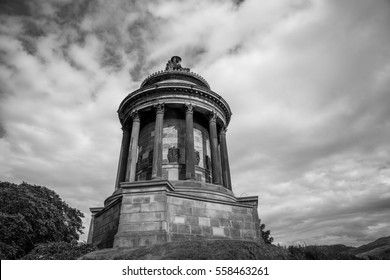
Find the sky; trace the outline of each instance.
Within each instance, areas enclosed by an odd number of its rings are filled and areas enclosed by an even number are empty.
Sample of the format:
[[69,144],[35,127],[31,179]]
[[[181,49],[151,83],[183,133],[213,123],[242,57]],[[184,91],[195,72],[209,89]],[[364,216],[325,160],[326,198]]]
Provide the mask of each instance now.
[[212,88],[229,103],[233,113],[227,135],[233,190],[236,196],[259,196],[259,216],[278,244],[339,244],[358,246],[390,234],[390,0],[306,0],[184,1],[174,0],[162,1],[0,0],[0,180],[18,183],[24,181],[53,189],[71,206],[85,212],[85,230],[87,234],[90,219],[89,208],[100,206],[114,190],[122,133],[116,110],[126,95],[137,89],[147,75],[165,68],[166,63],[174,54],[182,57],[182,65],[205,78]]

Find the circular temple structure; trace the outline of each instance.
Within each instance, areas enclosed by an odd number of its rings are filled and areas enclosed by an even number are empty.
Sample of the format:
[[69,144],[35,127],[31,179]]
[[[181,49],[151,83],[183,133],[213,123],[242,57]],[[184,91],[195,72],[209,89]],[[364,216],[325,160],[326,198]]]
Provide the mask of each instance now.
[[257,197],[235,198],[232,188],[226,140],[226,130],[232,114],[228,104],[221,96],[211,90],[207,81],[200,76],[181,66],[181,57],[173,56],[168,62],[165,69],[152,74],[143,81],[139,89],[131,93],[121,102],[118,111],[123,133],[117,176],[114,193],[106,199],[104,207],[91,208],[93,216],[89,236],[89,240],[102,248],[113,247],[133,247],[193,238],[221,238],[254,240],[259,238],[259,223],[257,213]]
[[[231,111],[226,101],[220,96],[211,90],[206,80],[180,65],[181,58],[175,55],[167,64],[166,69],[155,73],[146,78],[139,89],[129,94],[121,103],[118,112],[124,133],[124,140],[121,158],[119,165],[116,187],[119,188],[121,182],[130,182],[156,179],[173,180],[193,180],[221,185],[231,191],[231,182],[226,147],[225,143],[226,139],[221,137],[225,132],[231,116]],[[129,150],[130,157],[125,153]]]

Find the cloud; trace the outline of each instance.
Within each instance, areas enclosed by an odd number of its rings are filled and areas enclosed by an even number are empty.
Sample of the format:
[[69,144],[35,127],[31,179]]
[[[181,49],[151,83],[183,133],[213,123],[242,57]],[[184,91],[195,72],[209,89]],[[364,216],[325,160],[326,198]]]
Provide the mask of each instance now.
[[116,110],[126,94],[138,88],[143,78],[155,71],[163,69],[167,60],[173,55],[182,56],[184,66],[206,78],[213,89],[230,104],[233,114],[227,136],[234,191],[237,195],[260,195],[259,215],[275,237],[276,241],[285,244],[300,242],[323,244],[339,242],[354,246],[388,234],[387,224],[390,175],[388,171],[390,119],[389,92],[390,85],[389,12],[387,1],[314,1],[302,0],[280,1],[85,1],[59,0],[55,1],[6,1],[1,4],[0,29],[0,167],[1,180],[24,181],[53,188],[69,203],[87,213],[89,207],[98,206],[113,190],[119,153],[121,132]]

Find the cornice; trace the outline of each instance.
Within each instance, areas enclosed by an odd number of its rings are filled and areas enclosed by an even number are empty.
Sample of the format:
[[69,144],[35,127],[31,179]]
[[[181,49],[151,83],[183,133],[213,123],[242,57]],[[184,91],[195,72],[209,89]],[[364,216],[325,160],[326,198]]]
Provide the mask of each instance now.
[[[201,99],[205,99],[215,104],[221,108],[225,114],[227,124],[230,122],[231,112],[230,108],[228,104],[221,96],[214,92],[210,90],[200,86],[193,85],[189,85],[185,83],[165,83],[159,85],[155,84],[141,88],[129,94],[122,102],[119,107],[118,112],[120,118],[123,117],[126,110],[129,107],[137,101],[141,99],[146,98],[152,94],[157,94],[160,92],[163,94],[170,90],[174,94],[188,94],[200,97]],[[158,100],[158,97],[155,99]]]

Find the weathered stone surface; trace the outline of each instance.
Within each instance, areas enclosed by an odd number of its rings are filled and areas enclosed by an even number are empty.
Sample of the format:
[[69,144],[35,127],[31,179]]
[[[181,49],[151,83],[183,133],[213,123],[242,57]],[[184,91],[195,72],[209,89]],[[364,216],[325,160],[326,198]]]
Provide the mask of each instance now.
[[193,213],[193,212],[192,208],[180,205],[174,205],[176,204],[170,205],[168,203],[169,212],[176,215],[192,215]]
[[[177,240],[184,240],[222,238],[250,240],[257,240],[261,238],[256,208],[250,208],[246,205],[228,202],[219,203],[214,200],[204,200],[200,197],[186,194],[182,196],[178,193],[171,197],[172,187],[164,192],[164,184],[154,180],[150,185],[143,183],[141,185],[129,184],[124,195],[121,207],[107,207],[96,223],[97,227],[94,234],[97,238],[104,239],[106,246],[112,245],[115,236],[115,246],[144,246],[140,244],[153,244],[162,240],[172,241]],[[110,234],[110,240],[102,235],[108,233]],[[157,238],[163,231],[166,237]],[[154,232],[160,232],[157,234],[150,234]]]
[[178,233],[189,234],[190,234],[190,226],[185,224],[179,224],[177,225],[178,227]]
[[224,228],[214,227],[212,227],[212,232],[214,236],[225,236]]
[[243,238],[250,239],[254,239],[255,237],[255,232],[254,230],[242,229],[241,230],[241,235]]
[[152,212],[157,211],[157,204],[155,203],[144,203],[142,204],[141,205],[141,212]]
[[121,206],[121,200],[117,200],[117,202],[113,203],[98,213],[94,217],[94,230],[92,238],[92,243],[96,244],[100,248],[109,248],[113,246],[115,234],[117,233],[119,222],[119,218]]
[[141,205],[139,202],[138,204],[134,204],[124,205],[122,207],[122,213],[132,213],[141,212]]
[[178,224],[184,224],[185,222],[185,216],[175,216],[173,220],[173,223]]
[[199,225],[199,221],[198,217],[194,216],[187,216],[186,219],[186,224],[193,225]]
[[201,227],[202,229],[202,235],[208,237],[206,236],[211,236],[213,235],[213,231],[211,226],[203,226]]
[[229,234],[231,238],[236,239],[240,239],[241,237],[241,233],[240,229],[233,228],[229,228],[229,232],[230,232]]
[[202,235],[202,228],[201,226],[191,225],[191,234],[196,235]]
[[127,234],[121,234],[116,236],[114,246],[117,247],[127,247],[131,248],[143,246],[150,246],[154,244],[162,243],[167,242],[167,234],[160,231],[151,231],[147,233],[142,232]]
[[124,223],[124,224],[133,222],[150,221],[161,221],[165,220],[165,213],[163,212],[151,212],[147,213],[139,213],[125,214],[121,214],[120,221],[120,223]]
[[220,225],[220,221],[219,223],[220,219],[216,218],[211,218],[210,221],[211,226],[215,227],[219,227]]
[[211,225],[210,218],[204,217],[200,217],[198,218],[199,220],[199,225],[204,226],[209,226]]
[[161,202],[165,202],[167,199],[167,195],[165,194],[153,194],[155,195],[151,195],[151,201]]
[[133,203],[140,203],[144,204],[145,203],[149,203],[151,199],[152,198],[148,195],[142,195],[140,196],[134,196],[133,199]]

